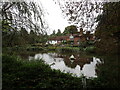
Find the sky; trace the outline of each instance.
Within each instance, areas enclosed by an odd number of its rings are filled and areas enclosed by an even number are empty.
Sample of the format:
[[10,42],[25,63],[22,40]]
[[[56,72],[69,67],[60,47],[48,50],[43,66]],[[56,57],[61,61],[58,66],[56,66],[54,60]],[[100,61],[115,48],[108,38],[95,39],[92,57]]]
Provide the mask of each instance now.
[[55,4],[53,0],[40,0],[45,11],[45,18],[48,23],[49,27],[49,30],[47,30],[48,34],[50,34],[54,31],[52,30],[58,31],[56,30],[60,29],[62,33],[67,25],[68,27],[69,24],[67,20],[63,18],[62,13],[60,9],[59,5]]
[[[52,0],[32,0],[38,3],[39,5],[41,3],[44,10],[43,10],[45,14],[45,16],[44,16],[49,26],[49,29],[46,30],[48,34],[51,34],[53,31],[54,29],[57,33],[58,29],[62,30],[60,31],[63,32],[65,28],[65,27],[70,26],[70,25],[67,20],[67,19],[64,18],[61,10],[58,4],[54,4],[56,3]],[[80,0],[74,0],[77,1],[82,1]],[[89,1],[93,1],[95,0],[91,0]],[[97,24],[96,22],[95,27]],[[99,1],[101,0],[97,0]]]
[[[46,30],[48,34],[51,34],[53,31],[54,29],[57,33],[58,29],[62,30],[60,31],[63,32],[65,28],[65,27],[70,26],[70,25],[67,20],[67,19],[64,18],[61,10],[58,4],[54,4],[56,3],[52,0],[33,0],[39,4],[41,3],[43,7],[45,14],[45,18],[49,26],[49,29]],[[77,1],[82,1],[80,0],[74,0]]]

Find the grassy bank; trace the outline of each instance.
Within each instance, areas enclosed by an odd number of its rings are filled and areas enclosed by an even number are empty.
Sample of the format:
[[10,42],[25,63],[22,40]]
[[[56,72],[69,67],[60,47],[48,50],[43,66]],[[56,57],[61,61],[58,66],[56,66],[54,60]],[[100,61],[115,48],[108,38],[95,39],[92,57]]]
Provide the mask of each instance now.
[[95,47],[94,46],[90,46],[85,48],[81,47],[50,47],[46,48],[50,51],[54,51],[63,52],[82,52],[91,53],[95,53]]
[[95,53],[95,47],[94,46],[84,47],[86,48],[80,47],[69,47],[55,46],[42,47],[38,46],[22,46],[18,47],[7,47],[2,50],[6,52],[4,53],[11,51],[24,51],[24,52],[26,51],[30,51],[35,52],[33,51],[38,52],[36,51],[41,52],[46,52],[51,51],[64,52],[84,52],[91,53]]
[[72,77],[70,74],[66,74],[61,72],[58,70],[53,70],[41,60],[33,61],[28,61],[22,60],[19,58],[12,56],[4,55],[2,56],[3,68],[3,89],[7,89],[20,88],[54,88],[52,89],[61,88],[82,88],[82,86],[81,79],[76,77]]

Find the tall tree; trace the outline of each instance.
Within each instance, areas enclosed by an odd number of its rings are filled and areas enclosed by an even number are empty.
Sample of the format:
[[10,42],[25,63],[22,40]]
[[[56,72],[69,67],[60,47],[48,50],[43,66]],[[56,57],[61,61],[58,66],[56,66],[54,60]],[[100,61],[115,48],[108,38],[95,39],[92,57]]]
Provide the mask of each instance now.
[[97,19],[99,22],[97,29],[95,33],[96,37],[99,40],[96,43],[97,50],[98,52],[111,53],[119,53],[119,49],[118,51],[120,44],[119,40],[120,42],[120,8],[119,10],[120,6],[120,2],[108,2],[110,3],[105,3],[103,7],[103,14],[99,16],[98,17]]
[[56,35],[56,33],[54,29],[53,32],[51,35],[54,36]]
[[61,36],[62,34],[60,29],[57,30],[59,31],[55,34],[58,36]]

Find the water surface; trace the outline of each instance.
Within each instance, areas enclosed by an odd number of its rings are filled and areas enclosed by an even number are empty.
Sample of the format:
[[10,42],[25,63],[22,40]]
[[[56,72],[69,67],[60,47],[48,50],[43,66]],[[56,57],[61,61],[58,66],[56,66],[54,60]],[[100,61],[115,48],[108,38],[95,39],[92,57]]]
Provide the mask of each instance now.
[[[66,73],[70,73],[74,76],[77,76],[78,77],[82,75],[86,76],[87,78],[92,77],[97,77],[96,71],[97,69],[97,65],[102,63],[102,61],[98,58],[92,56],[88,57],[84,56],[80,54],[75,54],[69,53],[71,54],[66,53],[62,54],[64,53],[38,53],[33,56],[29,56],[29,60],[36,59],[34,60],[39,59],[41,59],[45,61],[45,63],[49,64],[50,65],[52,69],[58,69],[63,72]],[[71,60],[70,57],[72,54],[75,58],[75,60]]]

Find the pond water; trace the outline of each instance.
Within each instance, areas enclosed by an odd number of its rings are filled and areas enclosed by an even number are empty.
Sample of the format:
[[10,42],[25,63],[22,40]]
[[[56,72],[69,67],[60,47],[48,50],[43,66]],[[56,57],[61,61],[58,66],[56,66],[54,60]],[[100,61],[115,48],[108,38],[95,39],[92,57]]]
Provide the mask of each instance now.
[[[120,62],[119,55],[116,54],[112,55],[95,55],[97,54],[91,55],[83,53],[79,53],[75,52],[76,53],[68,52],[36,52],[24,52],[18,51],[20,52],[16,52],[16,56],[17,55],[26,60],[30,60],[35,59],[33,60],[42,59],[46,62],[45,63],[49,64],[52,69],[56,69],[61,71],[65,73],[72,73],[73,76],[77,76],[78,77],[82,75],[86,76],[88,78],[96,78],[96,76],[98,81],[97,83],[104,86],[105,87],[118,87],[116,88],[120,87],[119,82],[119,77],[120,65],[119,60]],[[73,55],[75,58],[75,60],[70,60],[70,56]],[[10,52],[13,53],[13,52],[14,51]]]
[[[52,69],[57,69],[58,71],[58,69],[63,72],[66,73],[70,73],[74,76],[80,77],[82,75],[86,76],[88,78],[93,77],[97,77],[97,67],[98,65],[103,63],[104,62],[99,59],[99,58],[92,56],[85,56],[82,54],[78,53],[74,54],[76,53],[38,53],[36,54],[28,57],[30,61],[31,60],[34,59],[36,60],[41,59],[45,61],[45,63],[49,64]],[[75,59],[73,60],[70,59],[71,55],[73,55]]]

